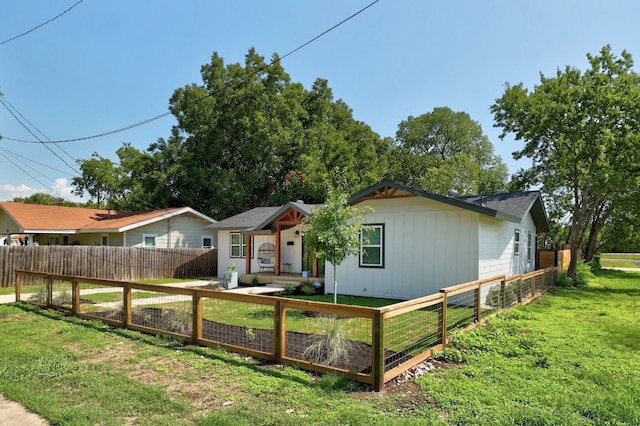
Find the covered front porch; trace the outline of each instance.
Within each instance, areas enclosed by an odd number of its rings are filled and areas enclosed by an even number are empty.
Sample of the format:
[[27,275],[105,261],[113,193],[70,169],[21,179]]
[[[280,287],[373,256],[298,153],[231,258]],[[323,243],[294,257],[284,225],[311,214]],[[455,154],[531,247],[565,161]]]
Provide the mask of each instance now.
[[272,215],[257,226],[242,232],[246,237],[246,252],[256,256],[245,256],[244,274],[241,274],[240,281],[244,283],[254,282],[254,276],[262,283],[273,282],[274,277],[281,277],[280,282],[285,278],[294,282],[314,281],[324,275],[324,264],[316,258],[314,249],[305,245],[302,226],[304,218],[311,213],[315,205],[308,205],[298,202],[290,202],[280,208]]

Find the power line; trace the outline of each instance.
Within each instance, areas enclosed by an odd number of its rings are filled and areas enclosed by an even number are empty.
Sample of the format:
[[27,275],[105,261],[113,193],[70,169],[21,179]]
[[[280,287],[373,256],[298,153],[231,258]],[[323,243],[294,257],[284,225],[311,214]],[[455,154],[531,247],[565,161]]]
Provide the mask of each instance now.
[[39,25],[27,31],[5,40],[0,43],[0,45],[3,45],[28,34],[50,23],[59,18],[65,14],[70,11],[84,0],[80,0],[61,13]]
[[[277,59],[245,76],[237,83],[230,87],[232,88],[245,82],[251,77],[267,69],[308,45],[347,22],[360,14],[378,2],[380,0],[375,0],[370,3],[353,14],[326,30]],[[27,143],[64,143],[75,142],[98,138],[118,133],[138,127],[171,115],[171,111],[166,112],[135,123],[131,124],[124,127],[90,136],[52,141],[47,142],[26,140],[19,139],[3,136],[4,139],[16,142]],[[228,89],[229,87],[228,86],[209,94],[200,100],[200,101]]]
[[[68,163],[60,156],[54,151],[34,133],[29,128],[29,127],[24,124],[8,106],[5,100],[0,96],[0,102],[7,110],[16,120],[20,124],[32,135],[39,141],[37,143],[43,144],[42,145],[59,159],[73,171],[79,174],[81,173]],[[50,143],[57,144],[54,142],[48,142]]]
[[23,160],[31,162],[38,165],[49,169],[60,173],[65,174],[71,177],[73,177],[74,176],[70,173],[64,171],[45,164],[36,161],[32,159],[28,158],[16,153],[6,149],[2,148],[0,148],[0,150],[4,152],[9,154],[15,158],[19,158]]

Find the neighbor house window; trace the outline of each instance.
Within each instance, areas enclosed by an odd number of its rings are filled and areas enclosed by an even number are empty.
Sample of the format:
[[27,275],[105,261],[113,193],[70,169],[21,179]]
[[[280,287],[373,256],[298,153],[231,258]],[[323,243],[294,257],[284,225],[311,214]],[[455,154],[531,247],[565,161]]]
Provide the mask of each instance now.
[[365,225],[366,227],[361,233],[361,239],[360,243],[361,247],[360,254],[360,267],[384,267],[384,224],[374,224],[372,225]]
[[157,243],[157,234],[143,234],[143,246],[146,247],[156,247]]
[[527,261],[530,263],[532,260],[533,242],[532,233],[530,232],[528,232],[527,249]]
[[202,248],[206,248],[210,249],[213,248],[213,237],[211,236],[202,236]]
[[514,255],[517,256],[520,254],[520,230],[518,229],[515,230],[514,239]]
[[230,234],[230,257],[246,257],[246,251],[247,236],[242,234],[238,232],[234,232]]
[[109,238],[108,234],[103,234],[105,235],[101,235],[101,245],[104,246],[109,246]]

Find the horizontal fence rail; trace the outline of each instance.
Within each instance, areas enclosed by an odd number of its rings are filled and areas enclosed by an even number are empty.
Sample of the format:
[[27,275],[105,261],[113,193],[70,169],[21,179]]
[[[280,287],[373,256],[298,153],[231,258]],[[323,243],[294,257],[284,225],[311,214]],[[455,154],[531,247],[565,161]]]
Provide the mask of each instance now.
[[499,276],[475,281],[441,289],[439,293],[378,308],[363,307],[212,290],[195,287],[185,288],[19,270],[16,271],[16,301],[70,311],[77,316],[88,319],[99,319],[110,324],[153,334],[164,334],[205,346],[221,346],[233,351],[322,373],[334,372],[371,385],[377,391],[382,390],[385,383],[430,357],[434,351],[446,347],[451,331],[473,327],[498,310],[529,302],[550,288],[558,280],[558,267],[511,277]]
[[[44,272],[57,275],[80,276],[128,281],[147,279],[195,277],[217,277],[217,249],[209,249],[121,247],[97,246],[0,246],[0,287],[12,287],[15,283],[16,270],[24,270]],[[30,278],[25,275],[25,281]]]

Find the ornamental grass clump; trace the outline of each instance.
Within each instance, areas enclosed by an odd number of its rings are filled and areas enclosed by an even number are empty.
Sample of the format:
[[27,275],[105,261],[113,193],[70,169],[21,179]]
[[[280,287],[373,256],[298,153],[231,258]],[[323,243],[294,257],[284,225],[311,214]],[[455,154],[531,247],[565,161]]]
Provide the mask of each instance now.
[[305,350],[302,357],[314,363],[321,363],[327,365],[336,365],[340,360],[348,358],[353,345],[352,341],[347,338],[344,323],[339,320],[336,316],[325,316],[318,319],[322,334],[315,335],[314,340]]

